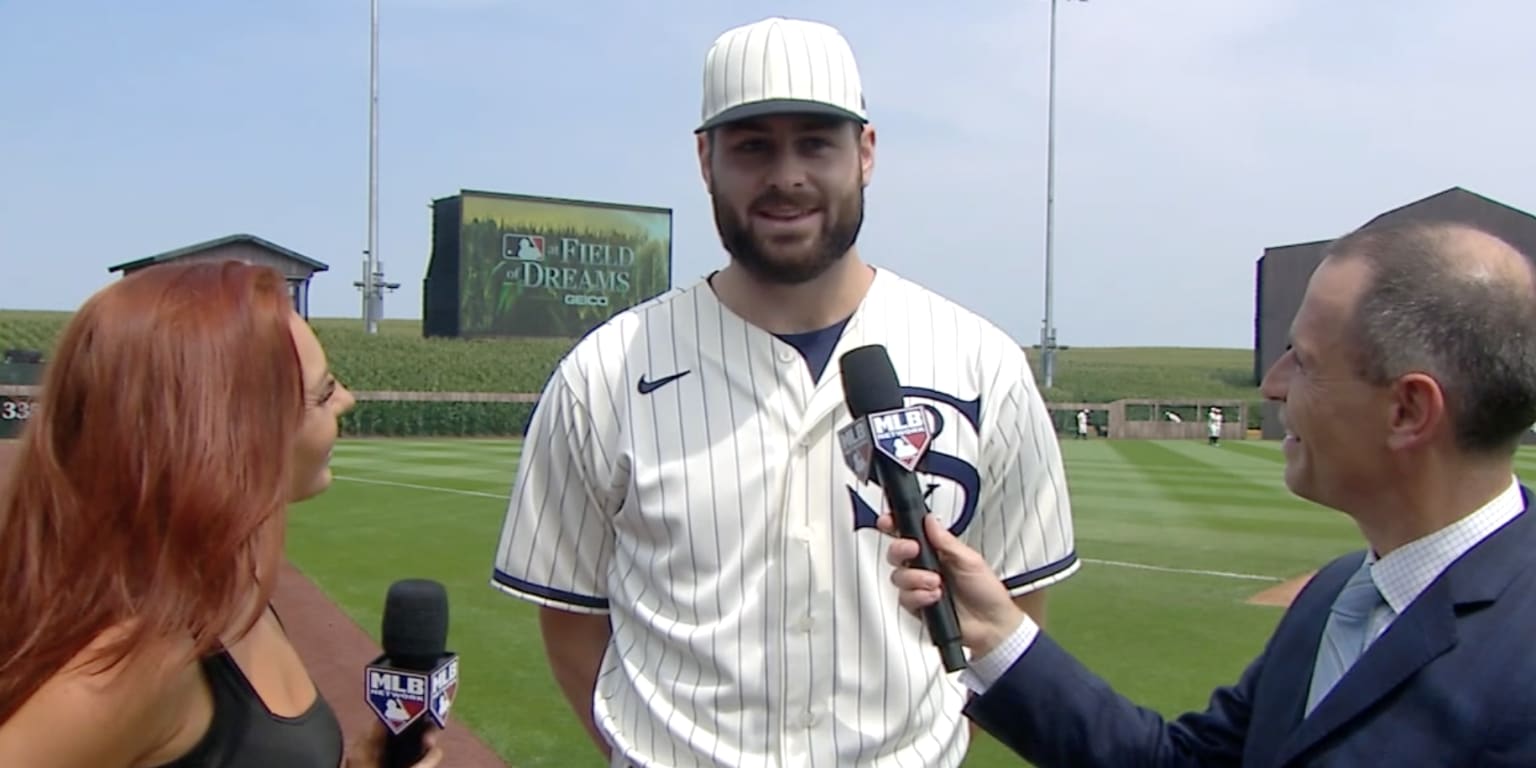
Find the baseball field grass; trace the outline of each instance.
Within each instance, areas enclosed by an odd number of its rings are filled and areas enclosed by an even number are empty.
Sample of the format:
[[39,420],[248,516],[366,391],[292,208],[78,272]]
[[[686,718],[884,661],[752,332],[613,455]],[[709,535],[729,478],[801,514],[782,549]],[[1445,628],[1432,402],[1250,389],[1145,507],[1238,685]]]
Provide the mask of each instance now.
[[[1292,497],[1284,488],[1278,444],[1236,440],[1214,448],[1201,442],[1063,440],[1063,445],[1074,507],[1082,571],[1052,591],[1047,630],[1130,700],[1168,716],[1204,707],[1210,690],[1235,679],[1272,629],[1283,609],[1252,599],[1358,546],[1358,533],[1346,517]],[[292,509],[289,557],[366,629],[379,626],[382,596],[391,582],[411,575],[439,579],[451,590],[451,645],[463,658],[463,685],[455,713],[513,766],[597,766],[600,762],[563,700],[546,666],[534,608],[488,587],[491,558],[521,446],[514,440],[376,440],[346,440],[336,447],[332,490]],[[1020,761],[985,735],[978,735],[967,767],[1018,766]],[[1536,476],[1536,452],[1524,451],[1519,459],[1522,478]]]

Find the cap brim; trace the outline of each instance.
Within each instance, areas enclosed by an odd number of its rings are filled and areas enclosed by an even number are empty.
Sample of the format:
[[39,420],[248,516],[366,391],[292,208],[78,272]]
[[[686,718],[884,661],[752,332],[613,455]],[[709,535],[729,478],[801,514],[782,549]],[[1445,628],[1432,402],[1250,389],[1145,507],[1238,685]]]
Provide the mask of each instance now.
[[862,124],[868,122],[867,117],[831,104],[815,101],[791,99],[772,99],[744,104],[722,111],[700,125],[694,132],[702,132],[725,124],[748,119],[781,115],[806,115],[821,116],[854,121]]

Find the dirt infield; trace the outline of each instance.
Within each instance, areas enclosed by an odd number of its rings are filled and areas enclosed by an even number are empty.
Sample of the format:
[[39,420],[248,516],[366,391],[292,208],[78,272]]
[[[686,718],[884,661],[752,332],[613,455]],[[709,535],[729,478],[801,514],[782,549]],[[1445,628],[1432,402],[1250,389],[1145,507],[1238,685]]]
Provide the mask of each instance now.
[[1251,604],[1284,607],[1288,607],[1302,587],[1315,575],[1315,570],[1285,581],[1277,585],[1258,592],[1246,601]]
[[[378,656],[381,650],[371,637],[332,602],[294,566],[286,562],[280,574],[274,602],[288,634],[320,691],[336,712],[348,740],[371,725],[374,716],[365,702],[362,671],[367,663]],[[457,768],[507,768],[507,764],[471,732],[450,716],[449,726],[445,733],[446,766]],[[4,480],[16,444],[14,440],[0,440],[0,483]]]

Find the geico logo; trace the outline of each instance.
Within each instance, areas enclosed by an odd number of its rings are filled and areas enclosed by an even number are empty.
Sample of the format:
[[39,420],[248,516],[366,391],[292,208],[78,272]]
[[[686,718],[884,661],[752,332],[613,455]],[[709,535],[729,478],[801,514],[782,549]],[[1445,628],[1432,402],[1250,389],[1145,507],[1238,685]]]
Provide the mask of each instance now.
[[564,304],[574,306],[608,306],[609,302],[607,297],[603,295],[590,295],[568,294],[564,296]]

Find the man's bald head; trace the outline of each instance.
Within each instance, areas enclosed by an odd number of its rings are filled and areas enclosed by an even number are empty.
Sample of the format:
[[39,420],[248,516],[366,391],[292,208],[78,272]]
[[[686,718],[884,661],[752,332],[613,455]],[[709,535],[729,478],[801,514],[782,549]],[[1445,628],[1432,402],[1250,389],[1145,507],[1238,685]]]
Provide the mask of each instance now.
[[1470,453],[1510,451],[1536,419],[1536,269],[1525,255],[1495,235],[1465,224],[1432,222],[1365,227],[1330,244],[1327,260],[1336,263],[1363,262],[1367,274],[1348,327],[1357,355],[1360,376],[1381,385],[1412,371],[1428,373],[1441,385],[1459,446]]

